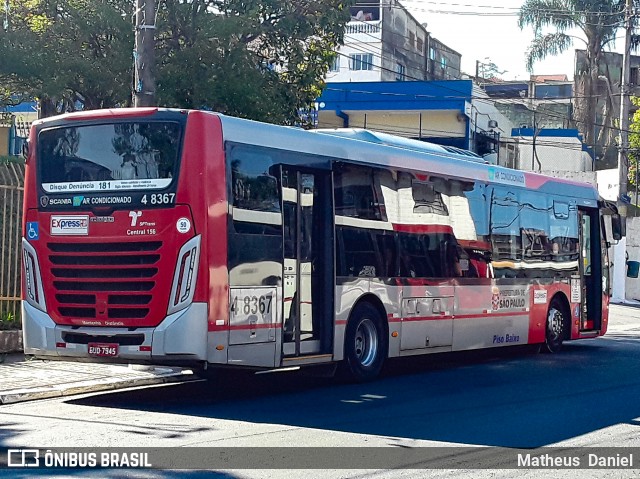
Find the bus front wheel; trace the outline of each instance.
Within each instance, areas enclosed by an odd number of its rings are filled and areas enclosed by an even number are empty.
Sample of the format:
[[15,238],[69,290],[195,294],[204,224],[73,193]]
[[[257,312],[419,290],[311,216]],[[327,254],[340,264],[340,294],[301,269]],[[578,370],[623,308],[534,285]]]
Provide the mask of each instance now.
[[562,344],[566,334],[568,322],[568,317],[566,313],[566,310],[562,304],[558,299],[553,299],[548,310],[546,322],[546,329],[544,351],[551,353],[556,353],[562,348]]
[[368,303],[361,303],[355,308],[347,325],[345,345],[345,358],[342,365],[342,369],[351,379],[362,382],[374,379],[380,373],[386,356],[387,346],[381,315],[375,307]]

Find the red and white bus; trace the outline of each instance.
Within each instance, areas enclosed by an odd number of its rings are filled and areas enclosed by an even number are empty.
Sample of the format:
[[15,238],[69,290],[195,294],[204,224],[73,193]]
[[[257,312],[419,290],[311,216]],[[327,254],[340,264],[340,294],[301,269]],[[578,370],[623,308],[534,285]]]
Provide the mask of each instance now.
[[189,365],[205,369],[220,366],[274,368],[339,363],[358,380],[376,377],[386,358],[536,343],[555,352],[565,340],[597,337],[607,331],[609,289],[608,244],[618,237],[619,215],[602,202],[593,186],[485,164],[473,154],[410,140],[358,130],[307,131],[233,118],[212,112],[144,108],[78,112],[39,121],[32,127],[26,171],[23,234],[23,317],[25,353],[45,358]]

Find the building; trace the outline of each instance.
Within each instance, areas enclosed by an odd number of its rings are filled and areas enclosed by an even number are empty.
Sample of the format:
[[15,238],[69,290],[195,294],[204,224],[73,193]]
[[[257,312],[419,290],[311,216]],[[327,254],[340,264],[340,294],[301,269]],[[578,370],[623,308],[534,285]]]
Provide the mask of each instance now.
[[512,81],[485,83],[480,85],[495,102],[496,108],[520,128],[534,128],[557,129],[574,128],[572,114],[573,82],[569,81],[566,75],[532,75],[530,81]]
[[389,81],[418,81],[440,79],[460,79],[461,55],[431,36],[424,25],[420,24],[397,0],[375,0],[371,1],[357,0],[354,6],[350,7],[351,19],[346,25],[344,45],[339,48],[337,56],[326,77],[327,83]]
[[512,123],[493,106],[493,101],[471,80],[451,80],[445,81],[382,82],[378,81],[334,83],[329,83],[318,100],[318,128],[363,128],[472,151],[482,156],[490,154],[487,161],[508,165],[514,165],[516,152],[514,144],[511,140]]
[[31,124],[38,116],[36,102],[24,102],[14,106],[7,106],[0,109],[0,156],[11,155],[20,155],[27,138]]
[[[604,52],[602,57],[598,79],[598,83],[595,87],[595,95],[597,99],[595,121],[591,120],[587,123],[594,133],[594,147],[598,158],[597,169],[613,168],[617,166],[617,138],[620,130],[616,127],[620,114],[620,87],[622,80],[622,67],[623,55],[612,52]],[[574,88],[576,110],[584,110],[586,106],[586,99],[588,95],[588,78],[578,72],[587,71],[588,64],[585,50],[575,50],[575,65]],[[630,55],[630,87],[629,92],[631,96],[640,96],[640,55]],[[630,117],[637,109],[636,105],[630,104]],[[580,129],[585,133],[583,125]]]
[[514,128],[511,136],[518,146],[517,162],[513,165],[516,169],[541,172],[557,177],[569,177],[593,183],[595,178],[594,174],[572,176],[576,173],[594,172],[593,158],[590,149],[583,142],[582,136],[577,129],[536,129],[528,128]]

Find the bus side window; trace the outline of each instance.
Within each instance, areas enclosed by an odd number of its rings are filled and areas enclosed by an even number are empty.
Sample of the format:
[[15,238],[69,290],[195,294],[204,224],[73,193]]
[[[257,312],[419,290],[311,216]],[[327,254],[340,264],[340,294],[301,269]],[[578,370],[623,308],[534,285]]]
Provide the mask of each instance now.
[[274,175],[273,159],[268,155],[258,151],[248,151],[242,148],[236,147],[231,150],[231,192],[233,199],[233,207],[254,211],[273,212],[280,212],[280,203],[278,185],[278,181]]
[[337,274],[340,276],[347,276],[374,277],[379,275],[379,270],[376,251],[371,233],[368,230],[346,227],[339,229],[339,235],[341,239],[339,246],[340,251],[337,252],[338,262]]
[[408,277],[439,277],[438,259],[433,254],[435,250],[430,246],[434,238],[426,235],[409,234],[405,233],[399,235],[401,276]]
[[395,235],[382,233],[378,233],[376,236],[376,242],[380,259],[377,277],[395,277],[399,275],[398,266],[397,241]]
[[386,220],[383,195],[379,184],[379,180],[376,176],[376,170],[369,168],[356,167],[348,165],[338,169],[335,174],[335,211],[337,216],[343,216],[374,220]]

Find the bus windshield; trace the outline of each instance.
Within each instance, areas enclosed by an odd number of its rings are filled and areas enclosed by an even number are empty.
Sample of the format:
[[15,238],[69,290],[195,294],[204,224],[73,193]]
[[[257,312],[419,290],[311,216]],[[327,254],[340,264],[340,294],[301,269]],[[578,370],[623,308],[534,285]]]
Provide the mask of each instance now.
[[48,193],[65,192],[85,192],[111,190],[125,190],[158,189],[168,187],[177,171],[181,131],[180,124],[172,122],[129,122],[46,129],[39,134],[39,175],[42,188]]

